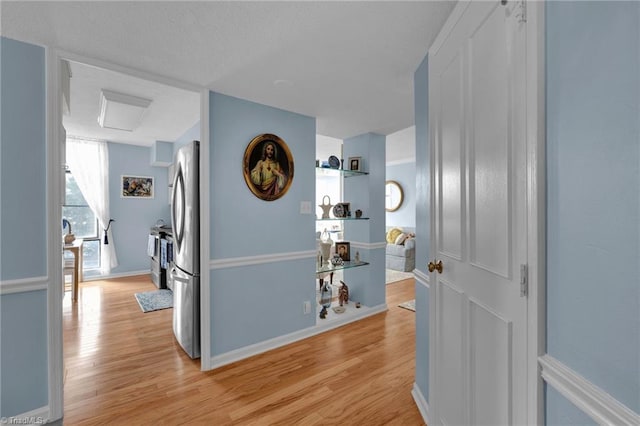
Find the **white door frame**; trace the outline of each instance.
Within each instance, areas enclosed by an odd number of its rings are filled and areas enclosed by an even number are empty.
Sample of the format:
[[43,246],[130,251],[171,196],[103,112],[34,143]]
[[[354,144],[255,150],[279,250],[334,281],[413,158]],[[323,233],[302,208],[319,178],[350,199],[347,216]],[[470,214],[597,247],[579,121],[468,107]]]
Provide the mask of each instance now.
[[[527,349],[527,414],[528,424],[542,424],[544,417],[544,406],[543,381],[540,373],[539,358],[546,353],[546,289],[545,274],[546,218],[545,131],[545,61],[544,2],[527,2],[523,0],[517,0],[526,20],[526,68],[531,74],[527,81],[526,129],[527,207],[527,261],[528,267],[527,332],[528,336]],[[433,316],[436,311],[436,299],[430,296],[429,342],[429,385],[430,393],[437,388],[434,361],[437,356],[435,341],[436,325],[433,320]],[[470,0],[466,0],[457,4],[430,50],[438,48],[461,16]],[[436,216],[433,186],[430,197],[431,235],[435,235],[434,222]],[[429,394],[429,415],[431,419],[437,418],[437,406]],[[430,129],[430,162],[435,158],[434,147]],[[434,170],[432,164],[430,170],[432,183]]]
[[539,358],[546,353],[546,184],[546,122],[545,118],[546,104],[545,90],[546,86],[545,75],[545,2],[525,2],[525,18],[527,20],[526,45],[527,68],[532,74],[527,80],[526,150],[527,154],[527,217],[528,235],[527,260],[529,269],[528,308],[528,392],[527,411],[529,424],[542,424],[544,417],[544,384],[540,371]]
[[[62,134],[62,88],[60,82],[62,61],[66,60],[85,64],[194,92],[200,93],[200,171],[202,182],[209,182],[209,90],[204,87],[134,69],[97,60],[51,47],[46,46],[46,132],[47,196],[48,220],[47,250],[49,285],[47,294],[48,358],[48,377],[49,411],[48,416],[50,420],[62,418],[64,405],[63,390],[63,371],[62,288],[62,272],[61,268],[62,248],[60,240],[61,207],[64,191],[63,183],[64,174],[62,154],[58,136]],[[203,270],[201,276],[201,370],[211,370],[210,298],[209,277],[208,270]],[[207,220],[201,220],[200,265],[209,266],[210,225]],[[209,193],[207,185],[200,185],[200,218],[209,218]]]

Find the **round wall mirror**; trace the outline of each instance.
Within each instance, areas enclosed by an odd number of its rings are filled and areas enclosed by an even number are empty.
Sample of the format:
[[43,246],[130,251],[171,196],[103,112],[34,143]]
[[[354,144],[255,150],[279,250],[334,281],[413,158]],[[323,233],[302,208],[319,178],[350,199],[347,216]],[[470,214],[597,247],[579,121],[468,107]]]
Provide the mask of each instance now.
[[385,182],[385,207],[387,212],[392,212],[398,210],[402,204],[404,194],[401,185],[397,181],[389,180]]

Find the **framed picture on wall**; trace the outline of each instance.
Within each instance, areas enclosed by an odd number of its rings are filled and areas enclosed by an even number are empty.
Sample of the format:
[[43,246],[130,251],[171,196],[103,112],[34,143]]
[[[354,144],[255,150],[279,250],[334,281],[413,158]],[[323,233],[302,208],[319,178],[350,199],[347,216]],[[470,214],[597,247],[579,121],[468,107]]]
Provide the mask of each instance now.
[[121,175],[121,198],[131,198],[154,199],[154,177],[128,175]]
[[335,244],[336,248],[336,252],[340,257],[343,261],[350,261],[350,242],[336,242]]
[[362,171],[361,168],[361,157],[349,157],[349,170],[354,171]]
[[273,134],[261,134],[252,139],[245,151],[243,162],[243,171],[245,182],[252,193],[263,201],[274,201],[285,195],[292,183],[294,175],[294,162],[293,157],[285,141]]

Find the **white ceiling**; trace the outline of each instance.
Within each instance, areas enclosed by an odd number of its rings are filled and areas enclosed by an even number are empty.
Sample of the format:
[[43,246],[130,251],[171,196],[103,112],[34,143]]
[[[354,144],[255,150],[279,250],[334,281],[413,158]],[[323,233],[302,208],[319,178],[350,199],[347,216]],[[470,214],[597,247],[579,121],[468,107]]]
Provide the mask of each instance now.
[[[215,1],[186,2],[176,1],[145,1],[123,2],[75,1],[14,2],[3,0],[0,4],[0,29],[3,36],[33,43],[53,46],[73,54],[207,88],[225,94],[316,117],[318,134],[341,139],[368,132],[388,135],[413,125],[413,75],[455,3],[451,1],[351,1],[287,1],[283,2]],[[139,80],[118,90],[144,97]],[[95,114],[87,111],[87,120],[95,120]],[[74,78],[84,74],[83,70],[74,73]],[[99,77],[86,75],[88,81]],[[97,97],[86,101],[97,103]]]
[[[192,92],[107,70],[71,62],[70,114],[63,117],[63,123],[69,136],[84,137],[137,145],[150,146],[156,141],[165,141],[174,142],[199,121],[200,113],[200,95],[196,92]],[[100,112],[100,95],[102,88],[151,100],[151,104],[144,113],[141,125],[132,132],[103,128],[98,123],[97,118]]]

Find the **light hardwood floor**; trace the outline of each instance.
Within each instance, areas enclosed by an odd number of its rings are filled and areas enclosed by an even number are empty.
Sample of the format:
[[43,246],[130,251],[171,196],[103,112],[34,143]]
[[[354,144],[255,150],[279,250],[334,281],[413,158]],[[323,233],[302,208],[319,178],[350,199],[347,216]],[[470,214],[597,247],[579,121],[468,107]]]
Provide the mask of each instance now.
[[388,311],[360,321],[212,371],[201,372],[199,360],[190,360],[175,341],[172,331],[172,309],[142,314],[133,293],[155,289],[149,278],[145,276],[83,283],[77,305],[71,305],[69,292],[65,295],[63,311],[65,376],[64,425],[135,424],[280,425],[425,425],[410,394],[414,382],[415,352],[415,314],[396,305],[414,298],[414,280],[410,279],[387,285]]

